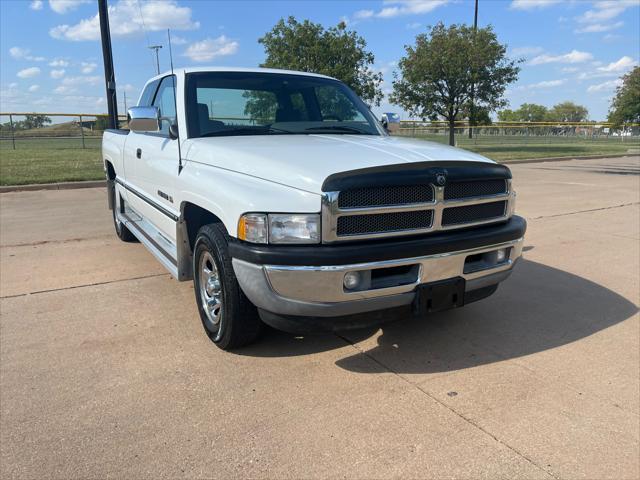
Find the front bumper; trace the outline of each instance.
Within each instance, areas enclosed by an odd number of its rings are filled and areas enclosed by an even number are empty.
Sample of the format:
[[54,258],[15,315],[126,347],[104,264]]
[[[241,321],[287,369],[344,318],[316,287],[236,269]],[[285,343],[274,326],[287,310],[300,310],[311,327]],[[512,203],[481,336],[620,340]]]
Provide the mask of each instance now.
[[[352,252],[351,248],[321,246],[283,252],[277,248],[270,251],[260,246],[256,255],[256,247],[243,247],[237,244],[231,249],[235,274],[242,289],[251,302],[260,309],[279,315],[310,317],[336,317],[388,309],[413,304],[417,285],[458,277],[464,278],[466,293],[497,285],[508,277],[522,252],[526,223],[521,217],[514,217],[505,224],[458,232],[453,239],[451,234],[400,242],[387,243],[386,248],[380,249],[380,244],[359,246],[359,252],[353,252],[356,261],[348,262],[348,258],[335,258],[337,248]],[[403,275],[397,276],[392,275],[378,287],[356,291],[345,291],[343,284],[345,273],[354,271],[365,272],[387,272],[404,271]],[[507,249],[509,255],[503,262],[480,269],[469,269],[469,260],[500,249]],[[334,262],[318,265],[318,257],[333,256]],[[258,263],[253,261],[261,256],[273,262]],[[305,252],[306,262],[301,257],[290,252]],[[402,251],[423,254],[402,256]],[[468,248],[456,249],[464,244]],[[449,243],[442,241],[451,238]]]

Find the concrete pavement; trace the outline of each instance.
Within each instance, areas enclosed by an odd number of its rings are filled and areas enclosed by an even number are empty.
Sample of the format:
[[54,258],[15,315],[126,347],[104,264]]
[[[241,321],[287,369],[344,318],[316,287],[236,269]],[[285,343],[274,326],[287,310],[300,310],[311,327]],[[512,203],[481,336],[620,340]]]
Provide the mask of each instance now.
[[140,244],[124,244],[114,237],[104,189],[8,193],[0,195],[0,470],[1,478],[158,477],[361,478],[638,478],[640,474],[640,326],[638,317],[640,252],[640,158],[511,165],[518,194],[518,211],[528,219],[525,260],[492,298],[422,320],[403,320],[370,330],[302,338],[272,331],[257,344],[234,353],[221,352],[205,337],[196,311],[191,284],[175,282]]

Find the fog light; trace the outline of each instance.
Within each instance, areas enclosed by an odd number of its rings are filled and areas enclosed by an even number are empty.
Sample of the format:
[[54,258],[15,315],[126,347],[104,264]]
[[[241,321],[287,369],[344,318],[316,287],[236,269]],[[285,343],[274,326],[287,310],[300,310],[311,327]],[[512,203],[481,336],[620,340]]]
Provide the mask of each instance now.
[[349,272],[345,274],[343,282],[344,286],[347,290],[352,290],[356,289],[359,285],[361,281],[361,275],[357,272]]
[[505,262],[507,259],[507,254],[508,250],[506,249],[500,249],[496,251],[496,263],[500,264]]

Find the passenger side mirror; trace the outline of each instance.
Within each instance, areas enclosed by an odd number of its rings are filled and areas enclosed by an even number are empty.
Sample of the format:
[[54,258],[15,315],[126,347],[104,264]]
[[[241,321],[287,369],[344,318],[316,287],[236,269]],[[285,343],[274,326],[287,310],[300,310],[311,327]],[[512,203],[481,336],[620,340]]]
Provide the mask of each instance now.
[[150,132],[157,132],[161,129],[160,122],[160,112],[158,108],[154,106],[138,106],[136,107],[131,107],[128,111],[128,125],[130,130],[137,133]]

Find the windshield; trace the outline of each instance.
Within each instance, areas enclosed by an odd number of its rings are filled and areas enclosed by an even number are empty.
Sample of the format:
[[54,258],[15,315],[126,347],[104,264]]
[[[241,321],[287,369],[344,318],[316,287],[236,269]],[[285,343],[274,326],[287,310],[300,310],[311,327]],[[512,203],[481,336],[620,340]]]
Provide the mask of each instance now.
[[200,72],[188,74],[186,81],[186,102],[188,137],[252,135],[305,134],[324,133],[358,135],[382,135],[370,110],[352,91],[339,81],[318,77],[288,74],[253,72]]

